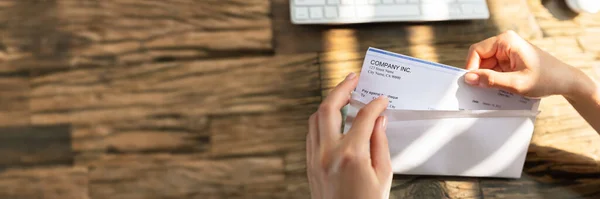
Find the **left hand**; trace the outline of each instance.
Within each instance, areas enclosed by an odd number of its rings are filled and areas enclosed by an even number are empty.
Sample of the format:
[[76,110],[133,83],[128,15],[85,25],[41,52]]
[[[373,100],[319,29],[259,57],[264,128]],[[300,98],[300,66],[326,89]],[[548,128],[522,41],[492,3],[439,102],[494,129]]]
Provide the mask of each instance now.
[[344,198],[342,199],[389,198],[392,178],[391,163],[387,138],[385,132],[386,118],[380,115],[386,108],[389,102],[386,97],[380,97],[374,100],[361,109],[354,120],[352,128],[345,135],[341,134],[342,115],[340,111],[349,101],[351,92],[356,86],[359,80],[352,72],[343,82],[338,85],[322,103],[317,113],[313,114],[309,120],[309,130],[306,143],[308,176],[312,198],[317,199]]

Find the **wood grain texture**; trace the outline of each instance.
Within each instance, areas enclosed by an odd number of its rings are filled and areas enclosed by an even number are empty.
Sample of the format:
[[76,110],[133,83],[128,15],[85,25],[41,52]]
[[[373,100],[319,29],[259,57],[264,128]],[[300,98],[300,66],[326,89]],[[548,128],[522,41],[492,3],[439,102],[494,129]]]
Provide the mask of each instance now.
[[[559,0],[488,0],[492,14],[490,20],[454,22],[368,24],[332,26],[308,26],[290,25],[288,0],[176,0],[158,1],[124,0],[84,1],[61,0],[34,1],[0,0],[0,130],[9,125],[71,125],[71,145],[63,144],[59,147],[71,146],[77,168],[52,168],[8,169],[0,171],[0,198],[309,198],[309,187],[306,179],[305,146],[306,121],[323,96],[350,71],[359,72],[366,47],[372,46],[462,68],[469,45],[511,28],[561,59],[589,73],[598,62],[597,34],[600,30],[596,15],[582,15],[569,19],[556,18],[546,4]],[[523,176],[520,180],[403,176],[395,176],[391,198],[599,198],[600,178],[598,164],[600,139],[561,96],[543,99]],[[0,154],[0,164],[27,163],[38,167],[43,162],[54,164],[63,151],[38,151],[52,145],[47,142],[34,146],[5,139],[4,147],[19,145],[37,149],[28,153],[21,151]],[[21,133],[18,138],[39,139],[43,137]],[[66,138],[64,134],[51,135]]]
[[211,137],[210,155],[214,156],[234,156],[260,154],[275,154],[293,151],[305,152],[305,142],[307,130],[307,118],[315,111],[318,104],[310,106],[304,106],[297,108],[284,111],[245,115],[221,117],[212,118],[210,129]]
[[[28,74],[21,74],[9,73],[5,75],[0,74],[0,126],[23,125],[28,125],[30,122],[30,115],[28,99],[30,88]],[[4,68],[1,65],[0,68]]]
[[490,180],[480,181],[485,198],[580,198],[600,198],[600,166],[597,164],[597,160],[584,156],[549,147],[531,145],[529,151],[522,178],[515,180]]
[[150,64],[107,68],[79,69],[41,75],[32,77],[31,108],[34,113],[33,124],[68,122],[76,124],[85,124],[138,118],[153,114],[193,114],[197,115],[214,114],[228,114],[248,112],[273,111],[285,107],[312,102],[321,99],[313,94],[318,93],[319,82],[318,69],[315,55],[304,55],[246,58],[158,64]]
[[566,4],[564,0],[527,0],[530,7],[531,12],[534,16],[537,23],[541,29],[544,35],[548,37],[563,36],[594,35],[600,32],[600,14],[590,14],[586,13],[580,14],[574,13]]
[[2,58],[11,70],[66,68],[115,65],[159,61],[165,61],[236,55],[262,54],[272,52],[272,37],[269,2],[261,0],[210,0],[196,1],[192,0],[152,1],[131,0],[121,1],[79,1],[58,0],[54,1],[4,1],[0,8],[0,33],[3,38]]
[[0,111],[24,111],[28,109],[28,100],[29,82],[27,76],[19,76],[9,75],[11,76],[2,77],[0,80]]
[[306,166],[306,145],[305,141],[307,130],[307,122],[308,118],[317,108],[317,103],[300,106],[287,110],[254,114],[250,114],[216,117],[211,118],[211,148],[208,154],[211,157],[232,157],[263,156],[272,156],[283,157],[285,180],[281,184],[285,191],[278,193],[273,193],[273,197],[290,199],[295,198],[302,199],[310,197],[310,192],[307,179]]
[[100,68],[81,68],[36,75],[31,78],[32,86],[30,103],[33,124],[72,123],[74,130],[74,150],[79,151],[94,151],[137,152],[167,151],[178,152],[204,151],[208,147],[209,137],[207,125],[208,119],[207,115],[223,115],[247,113],[269,112],[288,109],[300,105],[318,102],[320,88],[318,67],[316,63],[316,55],[306,54],[289,56],[263,57],[149,64]]
[[441,177],[412,176],[396,175],[395,174],[390,195],[390,198],[399,199],[439,199],[443,198],[458,199],[476,199],[483,198],[479,185],[478,180],[474,178]]
[[29,111],[7,111],[5,112],[0,112],[0,126],[25,125],[28,125],[30,122],[30,115]]
[[85,125],[76,125],[73,130],[73,150],[80,153],[88,152],[93,153],[103,152],[114,153],[146,153],[159,152],[184,153],[202,152],[208,149],[210,140],[208,132],[208,121],[207,117],[201,117],[189,116],[178,114],[158,114],[139,119],[124,120],[116,122],[100,123]]
[[75,167],[77,168],[61,167],[56,167],[52,168],[20,169],[3,170],[0,174],[0,198],[23,199],[39,198],[56,199],[86,199],[90,198],[88,195],[88,173],[87,168]]
[[291,150],[284,155],[284,169],[286,177],[285,182],[286,194],[286,198],[302,199],[306,198],[310,198],[310,188],[308,182],[307,176],[306,157],[306,147],[304,146],[298,149]]
[[213,160],[202,159],[197,156],[183,155],[153,154],[155,155],[132,155],[104,156],[81,162],[81,165],[86,165],[93,168],[90,172],[90,198],[109,198],[113,199],[122,198],[132,199],[139,198],[149,199],[158,198],[277,198],[286,190],[283,184],[285,178],[283,160],[277,157],[253,157],[231,159]]
[[286,174],[286,178],[284,183],[285,187],[285,192],[283,193],[281,198],[290,199],[304,199],[311,198],[310,195],[310,189],[307,178],[306,174]]
[[430,22],[426,23],[384,23],[329,26],[301,25],[294,25],[290,23],[289,1],[285,0],[273,0],[273,21],[275,40],[275,50],[277,54],[285,54],[303,52],[322,52],[343,50],[358,51],[365,50],[370,47],[386,48],[425,44],[440,44],[453,43],[458,44],[473,43],[507,30],[513,30],[529,38],[541,37],[541,33],[528,9],[527,3],[523,0],[489,0],[488,4],[491,11],[490,20]]
[[37,126],[33,127],[29,126],[0,127],[0,158],[0,169],[39,166],[72,166],[74,159],[74,154],[71,148],[71,129],[69,125],[55,125],[51,126]]
[[598,38],[597,34],[590,34],[588,35],[579,36],[578,38],[578,41],[581,46],[584,50],[584,51],[593,53],[600,54],[600,46],[598,46],[600,43],[600,38]]

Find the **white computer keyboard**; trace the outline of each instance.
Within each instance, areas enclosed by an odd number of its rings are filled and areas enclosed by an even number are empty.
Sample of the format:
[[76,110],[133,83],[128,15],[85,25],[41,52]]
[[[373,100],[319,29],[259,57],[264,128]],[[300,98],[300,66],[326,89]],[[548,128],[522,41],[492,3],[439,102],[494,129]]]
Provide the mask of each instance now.
[[380,22],[407,21],[433,21],[454,20],[489,19],[489,11],[485,0],[290,0],[291,12],[291,19],[294,24],[334,24],[357,23]]

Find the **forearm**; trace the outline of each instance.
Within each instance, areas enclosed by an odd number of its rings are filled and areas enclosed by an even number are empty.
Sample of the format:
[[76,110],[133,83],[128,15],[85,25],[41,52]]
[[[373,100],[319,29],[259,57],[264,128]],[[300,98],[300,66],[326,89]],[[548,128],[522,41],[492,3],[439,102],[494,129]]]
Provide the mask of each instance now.
[[596,132],[600,133],[600,86],[590,77],[583,73],[580,70],[577,76],[577,81],[572,92],[564,96],[578,112],[596,131]]

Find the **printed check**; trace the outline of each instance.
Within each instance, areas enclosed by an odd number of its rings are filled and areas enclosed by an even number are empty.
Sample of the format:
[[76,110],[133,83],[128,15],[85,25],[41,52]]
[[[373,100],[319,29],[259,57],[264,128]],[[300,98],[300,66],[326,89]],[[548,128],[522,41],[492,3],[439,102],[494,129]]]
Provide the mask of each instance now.
[[539,104],[539,99],[531,99],[499,89],[473,87],[463,82],[463,77],[467,70],[419,59],[374,48],[369,48],[363,63],[359,83],[353,94],[353,99],[366,104],[380,95],[387,95],[390,100],[389,109],[418,110],[526,110],[537,111]]

